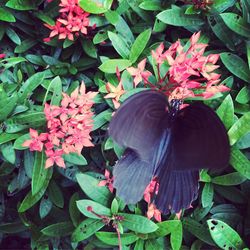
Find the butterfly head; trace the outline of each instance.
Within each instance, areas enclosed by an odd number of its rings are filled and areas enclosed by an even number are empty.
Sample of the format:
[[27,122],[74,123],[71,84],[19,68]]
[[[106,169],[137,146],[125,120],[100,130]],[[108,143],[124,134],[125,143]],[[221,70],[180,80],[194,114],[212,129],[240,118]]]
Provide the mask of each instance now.
[[170,105],[169,111],[170,109],[170,116],[173,117],[175,116],[180,109],[180,107],[183,103],[183,100],[179,99],[171,99],[170,102],[169,106]]

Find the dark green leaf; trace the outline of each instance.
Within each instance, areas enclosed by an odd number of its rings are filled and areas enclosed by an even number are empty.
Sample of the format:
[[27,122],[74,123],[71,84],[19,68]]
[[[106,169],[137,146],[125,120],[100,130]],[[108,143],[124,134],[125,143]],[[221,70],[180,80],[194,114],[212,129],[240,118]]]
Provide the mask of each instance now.
[[23,41],[22,42],[22,43],[15,48],[14,52],[17,53],[22,53],[33,47],[36,43],[37,45],[37,41],[32,39],[27,39]]
[[[20,136],[18,136],[20,137],[16,139],[14,143],[14,149],[21,150],[23,150],[27,148],[28,147],[23,147],[22,145],[25,141],[30,139],[30,134],[28,133]],[[15,135],[14,133],[13,135]]]
[[223,63],[229,71],[241,79],[247,82],[250,82],[250,71],[247,64],[238,56],[234,54],[225,52],[220,54],[220,57]]
[[246,22],[245,21],[242,17],[237,14],[233,13],[222,13],[224,14],[220,14],[220,15],[227,26],[236,33],[238,34],[249,38],[250,36],[250,25]]
[[99,230],[105,225],[102,221],[94,219],[88,218],[80,223],[78,227],[76,228],[72,234],[71,238],[73,242],[79,242],[84,240],[88,238]]
[[22,11],[26,10],[30,10],[35,9],[35,6],[33,1],[29,0],[9,0],[6,4],[7,7],[17,10],[22,10]]
[[239,173],[237,172],[233,172],[235,173],[232,173],[220,176],[214,177],[212,180],[213,183],[225,186],[231,186],[238,185],[244,182],[247,178],[243,176]]
[[96,130],[101,127],[105,124],[110,120],[112,115],[112,111],[109,109],[107,110],[106,110],[100,113],[93,118],[94,122],[93,131]]
[[22,44],[21,43],[21,41],[18,35],[13,29],[9,28],[7,28],[6,31],[6,33],[11,40],[18,45]]
[[152,10],[150,11],[162,10],[161,3],[161,1],[157,0],[145,0],[147,1],[143,1],[139,6],[141,8],[145,10]]
[[[118,237],[117,233],[105,232],[98,232],[94,234],[96,235],[96,237],[103,242],[109,245],[116,246],[120,245],[119,244]],[[121,235],[121,241],[123,245],[127,245],[131,244],[137,240],[139,238],[133,233],[125,233]]]
[[74,229],[74,228],[73,224],[69,221],[64,221],[66,222],[61,222],[54,224],[52,224],[42,229],[41,232],[45,235],[55,237],[60,237],[70,235]]
[[[0,145],[13,140],[17,138],[21,138],[19,137],[23,134],[13,134],[3,133],[1,134],[0,135]],[[15,146],[14,147],[15,149]]]
[[123,213],[121,213],[117,214],[123,217],[123,219],[121,222],[122,225],[127,228],[133,231],[140,233],[151,233],[157,230],[158,228],[156,224],[150,220],[145,217],[138,215]]
[[236,101],[239,103],[244,104],[248,103],[250,100],[250,91],[249,87],[245,86],[246,87],[243,87],[237,95],[236,97]]
[[39,210],[39,214],[41,219],[42,219],[48,215],[51,210],[53,205],[49,198],[43,198],[40,203]]
[[25,231],[28,228],[21,222],[14,222],[12,223],[2,223],[0,226],[0,232],[3,233],[9,234],[13,233],[17,233]]
[[69,204],[69,211],[70,217],[74,226],[77,227],[79,223],[80,219],[80,215],[81,215],[78,209],[76,203],[78,199],[79,201],[79,195],[77,192],[73,194],[70,199]]
[[53,172],[52,169],[49,169],[48,172],[49,174],[47,176],[46,181],[45,181],[43,186],[41,190],[40,188],[40,191],[34,195],[32,195],[31,191],[26,195],[19,208],[18,207],[18,212],[24,212],[29,209],[29,208],[33,206],[41,199],[44,194],[46,190]]
[[57,184],[54,180],[51,180],[51,181],[48,188],[48,195],[51,201],[57,206],[61,208],[65,207],[64,206],[64,197],[60,187]]
[[93,40],[85,39],[82,43],[83,49],[85,53],[89,56],[93,58],[97,58],[97,51],[92,41]]

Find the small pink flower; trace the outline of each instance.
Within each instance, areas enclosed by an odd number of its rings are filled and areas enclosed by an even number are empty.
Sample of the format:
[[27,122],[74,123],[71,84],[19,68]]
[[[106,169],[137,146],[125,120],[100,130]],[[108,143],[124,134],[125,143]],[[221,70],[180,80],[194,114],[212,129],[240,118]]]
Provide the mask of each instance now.
[[139,63],[137,68],[131,67],[127,68],[127,70],[133,77],[134,75],[134,82],[136,88],[137,86],[143,79],[147,79],[146,80],[152,75],[151,72],[147,71],[144,71],[146,63],[146,59],[144,59]]
[[110,173],[106,168],[105,172],[105,176],[106,180],[103,180],[99,182],[98,186],[107,186],[111,193],[113,193],[114,188],[113,185],[113,176],[111,179],[110,174]]
[[43,143],[47,138],[48,134],[46,133],[41,133],[39,136],[37,131],[31,128],[30,128],[29,132],[30,132],[31,139],[30,140],[26,140],[22,145],[24,147],[29,147],[30,149],[30,151],[37,151],[41,152],[43,148]]
[[151,203],[148,207],[147,215],[148,219],[152,219],[150,218],[154,217],[156,221],[161,222],[161,214],[160,210],[157,209],[155,205],[156,204]]
[[120,81],[117,87],[113,86],[112,84],[108,82],[106,85],[106,88],[109,93],[110,94],[105,95],[104,98],[111,98],[114,105],[115,109],[118,109],[120,105],[119,100],[121,96],[125,93],[125,90],[123,89],[122,82]]
[[45,151],[47,158],[45,165],[45,168],[48,168],[54,165],[55,162],[59,167],[65,168],[66,167],[64,161],[62,157],[63,151],[64,150],[47,150]]
[[6,54],[2,53],[4,54],[0,54],[0,59],[7,57],[6,56]]

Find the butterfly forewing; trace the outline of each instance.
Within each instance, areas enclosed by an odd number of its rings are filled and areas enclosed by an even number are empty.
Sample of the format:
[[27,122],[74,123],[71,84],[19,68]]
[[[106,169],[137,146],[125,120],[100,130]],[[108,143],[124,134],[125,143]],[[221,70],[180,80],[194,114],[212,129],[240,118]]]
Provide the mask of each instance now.
[[166,99],[164,95],[158,92],[154,91],[143,91],[131,97],[123,103],[121,107],[117,110],[112,119],[110,123],[109,129],[109,133],[112,138],[121,146],[134,149],[139,154],[142,159],[147,160],[151,159],[151,151],[157,140],[161,135],[164,129],[164,126],[168,117],[167,107],[167,103]]

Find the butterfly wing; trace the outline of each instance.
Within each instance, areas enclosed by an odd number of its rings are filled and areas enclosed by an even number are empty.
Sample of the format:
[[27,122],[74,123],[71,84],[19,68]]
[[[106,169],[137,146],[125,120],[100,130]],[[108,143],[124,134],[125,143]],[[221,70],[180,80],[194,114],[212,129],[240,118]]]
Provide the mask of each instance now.
[[128,149],[123,156],[117,163],[114,167],[113,174],[114,178],[114,182],[113,184],[116,189],[116,195],[122,199],[126,204],[134,204],[141,200],[143,196],[144,192],[152,177],[153,173],[153,168],[150,164],[146,162],[141,160],[138,156],[134,150]]
[[142,159],[147,160],[151,157],[151,151],[157,140],[161,135],[164,129],[164,124],[168,117],[167,108],[167,102],[166,97],[162,94],[155,91],[150,90],[148,91],[144,91],[134,95],[124,102],[114,115],[110,123],[109,129],[109,133],[113,140],[121,146],[134,149],[138,153]]
[[172,125],[171,133],[172,139],[171,138],[172,158],[174,159],[175,163],[173,167],[176,170],[192,170],[204,168],[215,169],[225,167],[229,163],[230,151],[229,141],[226,130],[220,119],[211,108],[201,103],[195,103],[181,110],[178,114]]

